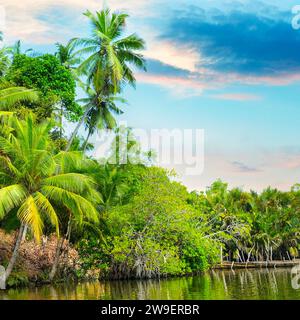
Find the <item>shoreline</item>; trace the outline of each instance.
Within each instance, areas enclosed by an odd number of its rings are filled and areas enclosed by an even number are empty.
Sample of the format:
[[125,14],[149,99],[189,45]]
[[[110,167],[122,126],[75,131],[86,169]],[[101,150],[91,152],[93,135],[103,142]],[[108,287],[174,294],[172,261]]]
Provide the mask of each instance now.
[[283,260],[263,261],[259,261],[239,262],[234,262],[236,261],[230,262],[224,262],[215,266],[211,268],[212,270],[217,269],[217,270],[228,269],[232,269],[263,268],[269,268],[292,267],[298,265],[300,265],[300,259],[297,259],[293,260],[289,260],[281,261]]

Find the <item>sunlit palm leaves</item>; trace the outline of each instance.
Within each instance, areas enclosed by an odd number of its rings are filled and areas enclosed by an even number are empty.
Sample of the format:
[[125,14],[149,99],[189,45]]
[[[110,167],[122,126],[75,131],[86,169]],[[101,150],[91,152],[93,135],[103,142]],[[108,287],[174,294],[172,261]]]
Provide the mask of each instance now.
[[9,57],[9,50],[7,48],[4,48],[0,49],[0,76],[4,76],[7,71],[10,65],[11,61]]
[[50,120],[40,124],[35,123],[32,114],[23,121],[12,117],[10,124],[12,131],[9,135],[0,137],[1,173],[7,176],[7,185],[0,189],[0,218],[7,214],[13,209],[17,209],[17,215],[20,221],[28,225],[37,241],[40,239],[45,222],[51,223],[59,234],[59,216],[57,208],[65,208],[76,220],[81,222],[85,219],[94,222],[98,222],[98,215],[94,205],[101,198],[95,190],[95,186],[93,180],[85,175],[71,170],[77,167],[78,171],[88,165],[80,153],[65,153],[53,154],[53,146],[49,138],[49,131],[53,126]]
[[29,101],[33,102],[38,100],[38,95],[36,91],[22,87],[8,87],[10,88],[1,89],[0,92],[0,110],[4,110],[6,111],[11,109],[16,103],[24,101]]
[[111,13],[109,9],[105,9],[94,14],[88,11],[85,14],[90,20],[92,27],[92,38],[77,38],[73,39],[73,43],[81,48],[77,53],[83,56],[87,56],[87,59],[80,64],[78,69],[82,73],[87,75],[90,83],[94,74],[100,69],[102,76],[102,91],[107,90],[106,85],[107,81],[113,84],[115,90],[118,90],[122,82],[127,82],[134,85],[135,78],[131,69],[130,65],[134,66],[138,68],[145,69],[145,62],[143,56],[137,52],[144,49],[145,45],[144,41],[135,34],[130,35],[122,38],[122,34],[124,31],[126,20],[129,15],[121,13]]

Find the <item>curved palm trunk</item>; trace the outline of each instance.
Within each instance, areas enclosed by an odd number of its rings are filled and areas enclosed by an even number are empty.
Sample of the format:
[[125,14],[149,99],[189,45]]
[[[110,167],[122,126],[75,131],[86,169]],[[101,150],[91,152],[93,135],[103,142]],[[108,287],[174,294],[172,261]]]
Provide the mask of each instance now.
[[0,289],[6,289],[6,282],[10,275],[12,271],[17,259],[20,246],[22,242],[22,240],[27,229],[25,224],[21,224],[18,234],[15,244],[13,252],[8,265],[3,276],[3,278],[0,284]]
[[71,217],[68,222],[67,232],[66,232],[65,236],[64,236],[59,239],[58,240],[55,255],[54,260],[51,271],[49,275],[49,280],[52,282],[54,279],[58,269],[59,262],[61,255],[64,241],[69,239],[71,231]]
[[63,237],[58,240],[58,241],[56,249],[55,256],[51,271],[49,275],[49,279],[51,282],[53,281],[57,271],[62,248],[64,240],[64,237]]
[[83,152],[85,153],[89,139],[91,135],[91,131],[89,129],[89,132],[83,146]]
[[60,139],[62,139],[63,135],[63,105],[61,102],[60,109]]
[[88,108],[84,113],[82,117],[78,123],[70,138],[66,147],[65,151],[69,151],[74,140],[74,139],[76,136],[79,130],[79,129],[83,123],[87,115],[90,110],[90,108]]

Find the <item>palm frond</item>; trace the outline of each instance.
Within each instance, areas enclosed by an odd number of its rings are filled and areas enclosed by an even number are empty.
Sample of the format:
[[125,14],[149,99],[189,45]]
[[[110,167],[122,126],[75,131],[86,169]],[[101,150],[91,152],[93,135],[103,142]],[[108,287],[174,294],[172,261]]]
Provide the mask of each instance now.
[[14,208],[19,207],[26,197],[26,191],[23,187],[23,186],[19,184],[14,184],[16,185],[11,185],[0,189],[0,218],[4,218],[2,217],[9,212]]
[[19,209],[17,214],[20,220],[31,228],[33,235],[37,242],[40,242],[41,237],[44,225],[38,208],[35,202],[35,200],[31,194],[21,206]]
[[33,102],[38,100],[38,95],[36,91],[32,89],[28,89],[23,87],[12,87],[0,90],[0,110],[8,110],[15,104],[22,101],[31,101]]
[[38,192],[37,191],[34,195],[34,200],[36,204],[40,211],[44,213],[49,219],[52,225],[55,227],[57,236],[59,237],[60,232],[59,231],[59,220],[55,210],[54,209],[50,202],[42,193]]

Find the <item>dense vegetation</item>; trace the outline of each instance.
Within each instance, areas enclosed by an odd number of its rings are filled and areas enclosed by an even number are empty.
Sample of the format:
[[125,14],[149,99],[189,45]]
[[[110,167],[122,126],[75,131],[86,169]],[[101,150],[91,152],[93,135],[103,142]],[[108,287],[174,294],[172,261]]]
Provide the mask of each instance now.
[[[172,275],[181,275],[203,271],[224,260],[248,262],[252,260],[291,259],[298,257],[300,246],[300,186],[296,185],[288,193],[269,188],[260,193],[246,192],[237,188],[229,190],[226,183],[217,180],[204,192],[190,192],[174,179],[174,173],[151,165],[151,153],[143,153],[129,130],[119,130],[115,116],[121,113],[122,91],[127,84],[135,86],[133,67],[145,70],[145,61],[140,52],[144,47],[144,41],[134,34],[123,37],[127,15],[111,13],[108,9],[93,14],[89,11],[85,14],[92,24],[92,37],[84,39],[74,38],[65,45],[57,44],[57,53],[40,55],[28,51],[21,54],[20,41],[12,48],[4,48],[0,52],[0,228],[16,235],[10,257],[0,255],[1,263],[6,267],[5,276],[7,281],[12,274],[17,278],[18,271],[27,272],[17,262],[21,247],[35,240],[39,244],[41,240],[56,234],[56,245],[50,267],[48,263],[42,277],[51,280],[63,278],[65,269],[62,257],[68,256],[70,247],[77,250],[79,257],[73,273],[74,277],[83,278],[87,276],[118,278],[148,278]],[[87,156],[85,151],[93,147],[89,141],[90,136],[99,129],[115,130],[118,138],[123,134],[130,138],[130,157],[140,159],[139,164],[111,164]],[[63,121],[76,122],[76,128],[69,138],[63,128]],[[86,98],[76,99],[76,87],[86,90]],[[81,125],[86,129],[86,138],[78,136]],[[113,153],[117,145],[111,145]]]

